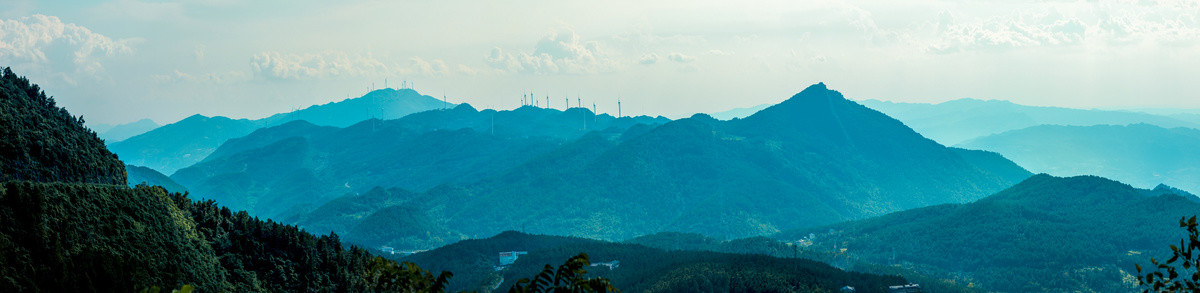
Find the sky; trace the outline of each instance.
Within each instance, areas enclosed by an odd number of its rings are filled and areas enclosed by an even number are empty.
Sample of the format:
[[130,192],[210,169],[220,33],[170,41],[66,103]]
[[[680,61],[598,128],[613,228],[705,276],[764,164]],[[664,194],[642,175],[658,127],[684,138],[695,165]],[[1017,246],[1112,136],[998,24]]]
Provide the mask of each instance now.
[[253,119],[366,94],[368,90],[411,83],[418,92],[484,108],[509,109],[519,106],[523,94],[530,91],[540,98],[551,95],[551,107],[562,109],[563,97],[597,104],[598,112],[613,113],[620,97],[624,114],[681,117],[781,101],[819,81],[851,98],[934,103],[960,98],[1001,99],[1029,105],[1081,108],[1200,108],[1200,1],[914,1],[816,1],[580,1],[546,0],[444,1],[168,0],[46,1],[0,0],[0,63],[40,84],[61,105],[92,123],[124,123],[147,118],[166,124],[194,114]]

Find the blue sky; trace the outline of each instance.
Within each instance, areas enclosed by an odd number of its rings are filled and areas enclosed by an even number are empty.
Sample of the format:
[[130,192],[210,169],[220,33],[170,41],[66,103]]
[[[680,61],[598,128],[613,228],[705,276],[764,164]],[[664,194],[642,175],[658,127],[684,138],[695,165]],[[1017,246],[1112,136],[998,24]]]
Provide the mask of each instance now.
[[146,118],[168,123],[195,113],[252,118],[361,95],[371,87],[398,86],[405,80],[415,82],[417,91],[487,108],[514,108],[526,90],[561,101],[564,96],[597,103],[602,113],[614,110],[618,95],[623,99],[626,113],[681,116],[780,101],[812,83],[823,82],[853,98],[916,102],[937,102],[959,98],[1004,99],[1023,104],[1092,108],[1200,108],[1200,1],[523,1],[275,1],[271,0],[159,1],[9,1],[0,2],[0,65],[8,66],[42,84],[62,104],[92,122],[121,123]]

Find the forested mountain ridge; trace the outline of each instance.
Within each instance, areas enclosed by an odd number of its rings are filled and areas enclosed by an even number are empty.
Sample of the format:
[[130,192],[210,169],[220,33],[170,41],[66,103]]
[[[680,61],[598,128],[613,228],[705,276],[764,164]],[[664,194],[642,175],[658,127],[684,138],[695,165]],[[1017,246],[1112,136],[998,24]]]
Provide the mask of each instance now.
[[306,120],[313,124],[344,127],[369,119],[394,119],[413,113],[446,107],[441,101],[429,96],[422,95],[411,89],[381,89],[372,91],[361,97],[325,104],[255,120],[195,115],[110,145],[113,151],[131,164],[149,167],[165,174],[173,174],[178,170],[203,160],[227,140],[247,135],[259,128],[274,126],[297,120]]
[[1030,174],[995,154],[946,148],[917,134],[898,121],[850,101],[819,83],[780,104],[745,119],[722,121],[700,114],[651,128],[633,128],[620,135],[587,135],[504,172],[461,188],[433,189],[406,203],[444,222],[445,227],[473,238],[522,227],[540,233],[607,239],[620,239],[662,231],[692,232],[723,237],[745,237],[771,234],[783,230],[838,222],[928,205],[969,202],[1019,182]]
[[83,127],[83,121],[57,106],[37,86],[5,69],[0,94],[0,140],[3,177],[0,189],[0,292],[134,292],[155,287],[172,289],[188,284],[203,292],[363,292],[375,287],[369,272],[374,257],[360,248],[344,248],[336,236],[315,236],[297,228],[254,218],[243,212],[233,212],[210,201],[196,202],[183,195],[148,186],[127,187],[124,166],[93,132]]
[[789,231],[775,237],[786,240],[810,239],[817,250],[843,250],[841,254],[863,261],[881,264],[894,264],[930,275],[973,284],[987,290],[1002,292],[1072,291],[1079,290],[1105,292],[1135,291],[1136,283],[1131,277],[1136,262],[1145,265],[1147,257],[1159,258],[1171,252],[1162,244],[1180,236],[1176,223],[1181,216],[1196,214],[1200,204],[1164,187],[1156,191],[1137,189],[1122,183],[1094,176],[1061,178],[1043,174],[1034,176],[1015,186],[973,203],[941,205],[899,212],[873,218],[822,227]]
[[[524,107],[509,111],[477,110],[466,103],[452,109],[428,111],[386,121],[371,119],[343,128],[319,126],[303,121],[294,121],[279,126],[260,129],[244,137],[229,140],[202,162],[177,172],[171,178],[189,187],[196,196],[213,199],[234,208],[247,210],[258,216],[277,218],[290,216],[297,211],[311,210],[336,197],[351,193],[360,193],[378,187],[424,191],[440,184],[470,184],[528,161],[592,131],[613,137],[640,123],[661,123],[670,120],[660,117],[616,117],[592,114],[590,110],[575,108],[564,111],[531,107]],[[273,203],[264,206],[258,202]]]
[[26,180],[42,182],[69,182],[125,185],[127,175],[123,164],[116,155],[109,151],[93,131],[86,128],[82,117],[74,117],[64,109],[57,106],[53,98],[47,95],[38,85],[30,83],[28,79],[18,76],[6,67],[0,77],[0,126],[0,170],[0,182],[12,180]]
[[1141,188],[1150,188],[1160,184],[1166,184],[1193,192],[1200,192],[1200,154],[1200,130],[1192,128],[1167,128],[1146,124],[1123,125],[1069,126],[1041,125],[974,139],[961,143],[959,147],[988,150],[1000,153],[1030,170],[1059,176],[1096,175],[1128,183]]

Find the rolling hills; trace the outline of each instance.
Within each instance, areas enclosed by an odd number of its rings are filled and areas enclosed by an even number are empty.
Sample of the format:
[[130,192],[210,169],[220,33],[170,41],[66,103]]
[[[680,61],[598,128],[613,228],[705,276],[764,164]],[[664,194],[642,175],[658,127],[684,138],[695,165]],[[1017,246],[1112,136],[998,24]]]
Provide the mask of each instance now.
[[1032,177],[1013,187],[972,203],[941,205],[899,212],[873,218],[816,228],[789,231],[776,236],[791,241],[812,236],[813,249],[830,250],[864,261],[900,266],[998,292],[1075,291],[1118,292],[1133,291],[1137,284],[1131,277],[1135,263],[1145,266],[1148,258],[1169,255],[1166,244],[1183,235],[1177,224],[1180,217],[1195,214],[1200,207],[1192,195],[1180,195],[1165,188],[1154,191],[1137,189],[1122,183],[1094,176],[1061,178],[1043,174]]

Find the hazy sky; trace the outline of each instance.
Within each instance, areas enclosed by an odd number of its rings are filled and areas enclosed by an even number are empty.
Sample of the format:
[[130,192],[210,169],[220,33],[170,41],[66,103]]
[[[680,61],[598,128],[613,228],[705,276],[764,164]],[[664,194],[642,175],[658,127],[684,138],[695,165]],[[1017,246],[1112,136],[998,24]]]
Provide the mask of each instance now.
[[0,66],[9,66],[43,86],[61,105],[95,123],[121,123],[148,117],[164,124],[194,114],[252,118],[361,95],[371,87],[398,87],[404,79],[415,83],[417,91],[484,108],[514,108],[525,90],[552,97],[550,105],[560,109],[564,95],[597,103],[601,112],[615,111],[615,99],[621,95],[626,114],[661,114],[673,117],[777,102],[820,80],[851,98],[934,103],[957,98],[1004,99],[1023,104],[1077,107],[1159,107],[1200,108],[1200,1],[682,1],[276,1],[272,0],[108,1],[46,1],[0,0]]

